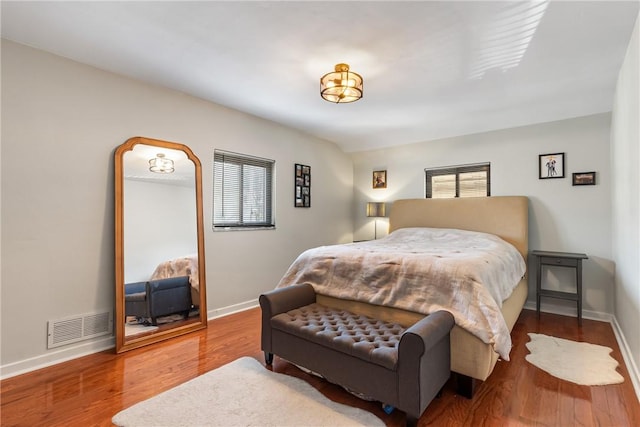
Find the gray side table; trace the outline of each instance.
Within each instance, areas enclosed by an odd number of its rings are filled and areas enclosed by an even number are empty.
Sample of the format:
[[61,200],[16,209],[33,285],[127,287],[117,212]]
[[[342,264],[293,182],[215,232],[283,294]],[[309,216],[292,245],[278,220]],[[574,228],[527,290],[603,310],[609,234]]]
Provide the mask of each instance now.
[[[577,308],[578,324],[582,325],[582,259],[588,259],[587,254],[578,253],[556,252],[535,250],[530,253],[535,257],[537,274],[536,287],[536,306],[537,314],[540,315],[540,308],[541,296],[577,301]],[[568,292],[556,291],[542,288],[542,265],[574,268],[576,272],[576,292]]]

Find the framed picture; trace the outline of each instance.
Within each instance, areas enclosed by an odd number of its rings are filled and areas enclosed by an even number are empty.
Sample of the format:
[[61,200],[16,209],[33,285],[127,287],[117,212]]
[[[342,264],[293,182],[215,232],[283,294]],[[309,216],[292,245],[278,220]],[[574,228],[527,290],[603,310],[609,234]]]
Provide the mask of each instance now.
[[387,172],[386,170],[382,170],[380,171],[374,171],[373,173],[372,186],[374,189],[378,189],[387,188]]
[[552,153],[550,154],[545,154],[539,155],[539,179],[564,178],[564,157],[564,153]]
[[596,185],[596,172],[578,172],[572,174],[573,179],[571,183],[575,186],[582,185]]
[[294,207],[303,207],[308,208],[311,204],[311,196],[310,189],[311,183],[310,166],[299,164],[295,164],[295,172],[294,179],[295,184]]

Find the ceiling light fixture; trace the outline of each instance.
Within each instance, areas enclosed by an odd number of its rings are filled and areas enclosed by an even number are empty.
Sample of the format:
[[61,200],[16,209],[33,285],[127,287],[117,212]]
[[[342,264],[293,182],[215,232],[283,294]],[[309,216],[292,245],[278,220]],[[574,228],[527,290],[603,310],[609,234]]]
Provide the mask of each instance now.
[[325,74],[320,80],[320,92],[323,99],[333,103],[349,103],[359,100],[363,95],[363,78],[358,74],[349,70],[349,64],[340,63],[335,66],[335,71]]
[[166,174],[174,172],[174,164],[173,160],[165,158],[165,155],[159,152],[155,158],[149,160],[149,165],[150,165],[149,169],[151,172],[160,173]]

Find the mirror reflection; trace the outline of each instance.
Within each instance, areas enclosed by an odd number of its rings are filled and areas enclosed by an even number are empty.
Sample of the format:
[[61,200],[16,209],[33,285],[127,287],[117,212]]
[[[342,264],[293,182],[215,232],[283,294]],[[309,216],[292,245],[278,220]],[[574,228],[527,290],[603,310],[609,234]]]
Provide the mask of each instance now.
[[116,268],[116,288],[117,348],[118,352],[168,338],[206,326],[206,312],[204,290],[200,162],[187,147],[180,144],[142,138],[132,138],[116,151],[116,229]]

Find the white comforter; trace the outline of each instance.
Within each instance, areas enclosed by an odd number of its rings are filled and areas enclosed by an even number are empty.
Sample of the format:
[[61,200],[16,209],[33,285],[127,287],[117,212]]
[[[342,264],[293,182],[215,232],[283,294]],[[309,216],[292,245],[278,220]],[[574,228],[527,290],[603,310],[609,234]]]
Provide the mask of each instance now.
[[189,276],[190,283],[193,289],[199,292],[198,254],[192,254],[161,262],[156,268],[151,276],[150,280],[154,280],[184,276]]
[[385,238],[368,242],[318,247],[304,252],[295,260],[279,283],[278,287],[306,283],[311,284],[317,293],[342,299],[362,301],[377,305],[389,306],[426,314],[442,309],[454,314],[456,324],[492,346],[504,360],[508,360],[511,347],[510,333],[500,310],[503,300],[508,298],[525,273],[526,265],[521,255],[514,246],[491,234],[450,229],[422,228],[403,228],[395,231]]

